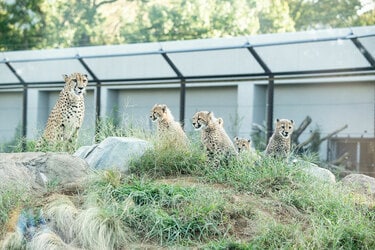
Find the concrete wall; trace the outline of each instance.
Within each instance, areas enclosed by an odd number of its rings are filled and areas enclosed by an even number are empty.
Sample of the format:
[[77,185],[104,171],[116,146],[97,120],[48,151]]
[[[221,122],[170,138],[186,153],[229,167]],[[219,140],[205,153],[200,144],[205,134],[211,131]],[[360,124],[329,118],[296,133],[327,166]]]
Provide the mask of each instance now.
[[[361,137],[374,138],[375,90],[375,83],[357,83],[353,84],[331,83],[321,84],[278,85],[275,87],[274,106],[274,118],[283,118],[294,119],[298,125],[308,114],[312,119],[312,123],[300,138],[302,141],[308,138],[312,129],[319,128],[323,137],[346,124],[349,127],[338,134],[339,137],[354,137],[359,138]],[[320,156],[325,160],[327,155],[327,148],[326,143],[322,144]]]
[[20,128],[22,121],[22,92],[0,92],[0,143],[3,143],[9,141],[14,138],[17,128]]
[[[108,98],[104,102],[105,104],[106,116],[116,115],[119,119],[122,126],[134,125],[149,130],[155,129],[149,118],[151,108],[157,103],[166,104],[171,110],[175,120],[179,120],[180,116],[180,111],[179,107],[180,101],[180,90],[176,87],[161,88],[157,88],[107,90]],[[225,123],[225,127],[230,135],[235,135],[237,131],[235,124],[237,117],[237,86],[222,86],[220,87],[187,87],[186,91],[185,128],[187,132],[192,132],[191,119],[195,112],[203,110],[213,111],[215,115],[224,119]]]
[[[274,118],[287,118],[295,120],[298,126],[308,114],[312,119],[312,123],[300,138],[302,141],[308,138],[312,130],[319,127],[322,137],[348,123],[348,128],[340,133],[339,137],[364,138],[374,138],[375,125],[375,83],[368,83],[326,83],[276,84],[274,96]],[[238,136],[250,138],[253,123],[264,124],[266,117],[267,86],[265,82],[256,83],[252,82],[232,82],[225,84],[221,83],[214,86],[191,84],[186,87],[185,129],[189,133],[195,133],[191,125],[191,118],[195,112],[202,110],[213,111],[217,117],[222,117],[227,131],[231,137]],[[180,95],[179,85],[151,85],[153,86],[113,87],[102,87],[102,116],[116,116],[122,126],[135,125],[152,131],[155,127],[149,119],[149,111],[155,103],[163,103],[169,106],[176,120],[180,117],[179,111]],[[57,99],[60,89],[56,88],[52,90],[30,89],[28,99],[28,125],[27,132],[29,138],[37,138],[43,130],[49,114]],[[14,137],[17,126],[21,125],[22,109],[22,93],[18,91],[12,92],[0,92],[0,115],[1,119],[0,132],[0,142],[3,143],[10,140]],[[92,143],[94,138],[95,118],[95,99],[94,90],[88,89],[86,96],[86,115],[80,135],[80,140],[87,144]],[[322,159],[327,159],[327,146],[325,142],[321,148],[320,155]]]

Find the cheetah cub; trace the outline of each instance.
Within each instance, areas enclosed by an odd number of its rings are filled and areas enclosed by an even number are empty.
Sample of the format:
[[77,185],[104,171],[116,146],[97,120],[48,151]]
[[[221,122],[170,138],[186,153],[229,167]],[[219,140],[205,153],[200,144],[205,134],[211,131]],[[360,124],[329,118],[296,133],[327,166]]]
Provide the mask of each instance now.
[[245,152],[251,152],[251,141],[250,139],[235,137],[234,140],[234,144],[238,153]]
[[74,73],[69,76],[67,75],[63,75],[65,86],[61,91],[58,99],[54,107],[50,113],[42,138],[43,142],[53,143],[60,142],[67,143],[65,142],[75,143],[77,138],[78,132],[81,127],[84,117],[85,108],[84,99],[84,94],[88,81],[87,74]]
[[294,126],[294,122],[293,120],[283,119],[276,119],[276,126],[275,130],[273,134],[269,140],[269,142],[266,148],[265,154],[268,155],[276,157],[286,157],[290,154],[291,146],[291,136],[293,132]]
[[236,155],[237,153],[231,140],[227,134],[223,126],[223,118],[216,118],[212,112],[204,111],[199,112],[195,113],[192,119],[192,123],[193,127],[197,130],[201,130],[201,140],[203,145],[207,151],[207,155],[209,160],[218,163],[217,161],[220,160],[221,157],[231,155]]
[[153,122],[157,122],[157,134],[158,138],[166,142],[172,146],[181,146],[185,147],[188,146],[188,139],[179,122],[175,121],[173,116],[169,108],[164,104],[155,104],[151,110],[150,118]]

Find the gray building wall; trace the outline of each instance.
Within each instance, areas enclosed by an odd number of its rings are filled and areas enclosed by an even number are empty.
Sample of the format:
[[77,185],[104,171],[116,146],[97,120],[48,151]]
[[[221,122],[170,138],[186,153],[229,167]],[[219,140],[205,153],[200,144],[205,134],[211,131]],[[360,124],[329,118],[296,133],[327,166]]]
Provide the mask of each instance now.
[[[180,89],[176,87],[158,88],[157,86],[153,88],[136,89],[132,88],[113,90],[115,89],[107,90],[106,108],[105,106],[106,114],[103,116],[111,116],[114,114],[119,119],[122,126],[134,125],[149,130],[153,130],[155,126],[152,123],[149,118],[151,108],[157,103],[162,104],[166,104],[171,110],[175,120],[179,120],[180,116]],[[191,118],[195,112],[203,110],[213,111],[215,115],[224,119],[225,123],[225,127],[230,135],[235,135],[237,129],[235,125],[237,117],[237,86],[221,86],[219,87],[188,87],[186,90],[185,128],[188,133],[193,131],[191,124]]]
[[[337,135],[342,138],[374,138],[375,124],[375,86],[374,82],[340,83],[315,83],[284,83],[275,85],[274,102],[274,119],[279,118],[293,119],[298,126],[307,115],[312,118],[312,123],[299,139],[303,141],[309,137],[312,129],[319,127],[322,137],[347,124],[348,128]],[[209,86],[205,84],[188,84],[186,90],[185,128],[188,133],[195,134],[191,124],[191,118],[195,112],[202,110],[213,111],[216,116],[224,118],[224,125],[230,137],[238,136],[250,138],[253,123],[264,124],[266,116],[267,86],[265,82],[229,82],[225,83],[213,83]],[[178,85],[150,85],[146,86],[120,87],[102,87],[102,117],[115,116],[122,126],[134,125],[152,131],[155,127],[149,119],[149,111],[155,103],[163,103],[169,106],[176,120],[179,120],[180,89]],[[27,133],[29,138],[37,138],[42,133],[50,111],[54,106],[61,88],[56,88],[52,90],[38,89],[29,89],[28,102],[28,124]],[[3,143],[11,140],[15,135],[17,126],[21,125],[22,109],[22,91],[8,92],[0,92],[0,115],[1,119],[0,134],[0,142]],[[86,113],[79,139],[83,144],[91,144],[94,140],[95,118],[95,93],[93,89],[88,89],[86,96]],[[327,159],[327,143],[322,143],[320,153],[321,159]]]
[[21,124],[22,114],[22,92],[0,92],[0,124],[1,122],[0,129],[0,142],[5,142],[9,141],[15,137],[17,128],[20,128]]
[[[348,128],[339,133],[337,137],[366,138],[374,138],[375,109],[375,83],[315,83],[309,84],[305,83],[303,84],[289,84],[276,85],[275,89],[274,104],[274,118],[283,118],[294,119],[298,126],[307,115],[312,118],[312,123],[300,138],[302,142],[310,136],[310,129],[319,128],[322,137],[347,124]],[[321,146],[320,156],[323,160],[327,158],[327,145],[325,141]]]

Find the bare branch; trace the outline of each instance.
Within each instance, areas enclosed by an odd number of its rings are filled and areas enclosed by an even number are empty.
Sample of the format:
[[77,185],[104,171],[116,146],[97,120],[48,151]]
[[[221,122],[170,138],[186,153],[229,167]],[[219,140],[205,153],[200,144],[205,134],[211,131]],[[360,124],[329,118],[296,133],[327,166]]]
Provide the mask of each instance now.
[[292,135],[292,141],[296,144],[298,144],[298,139],[299,137],[307,127],[311,124],[312,120],[310,116],[307,116],[302,122],[299,127],[295,130],[294,131]]
[[295,151],[298,151],[302,148],[308,144],[313,141],[316,136],[315,132],[314,134],[313,132],[308,139],[301,143],[297,145],[295,149],[297,150]]
[[332,137],[348,127],[347,123],[346,125],[345,125],[342,127],[336,130],[324,137],[320,139],[319,143],[320,141],[320,143],[323,142],[323,141],[328,139]]
[[117,1],[119,0],[106,0],[102,1],[98,3],[97,4],[95,0],[94,3],[94,8],[96,8],[96,9],[100,7],[102,5],[112,3]]

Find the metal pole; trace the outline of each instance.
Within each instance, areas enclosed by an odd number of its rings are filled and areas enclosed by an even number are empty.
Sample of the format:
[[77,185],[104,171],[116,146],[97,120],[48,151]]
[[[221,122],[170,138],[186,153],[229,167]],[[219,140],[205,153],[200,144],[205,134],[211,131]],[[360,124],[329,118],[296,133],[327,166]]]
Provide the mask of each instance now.
[[7,66],[20,82],[23,86],[23,90],[22,107],[22,122],[21,126],[22,146],[22,150],[23,152],[26,151],[26,147],[27,127],[27,112],[28,92],[28,85],[23,79],[17,72],[10,63],[11,62],[6,61],[5,63]]
[[269,78],[269,80],[267,92],[267,101],[266,105],[267,113],[267,143],[273,132],[273,117],[274,99],[274,80],[272,74]]
[[186,85],[185,80],[181,80],[180,91],[180,122],[183,129],[184,127],[185,112],[186,96]]

